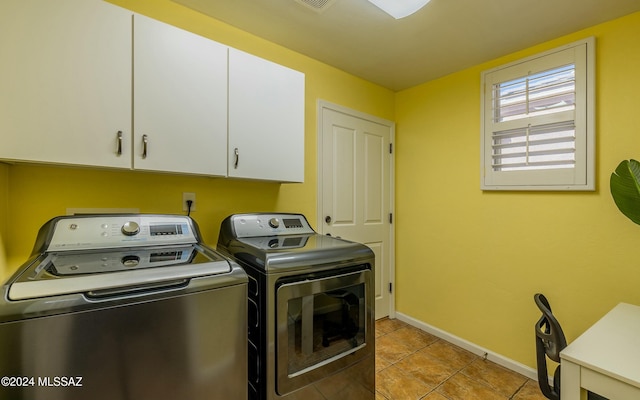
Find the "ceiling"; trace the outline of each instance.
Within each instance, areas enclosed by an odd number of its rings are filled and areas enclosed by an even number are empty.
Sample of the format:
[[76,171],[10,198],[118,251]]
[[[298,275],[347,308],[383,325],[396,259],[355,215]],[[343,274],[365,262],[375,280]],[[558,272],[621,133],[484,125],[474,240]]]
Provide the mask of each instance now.
[[172,0],[253,34],[395,91],[401,90],[597,24],[635,12],[640,11],[640,0],[433,0],[415,14],[402,19],[396,20],[365,0]]

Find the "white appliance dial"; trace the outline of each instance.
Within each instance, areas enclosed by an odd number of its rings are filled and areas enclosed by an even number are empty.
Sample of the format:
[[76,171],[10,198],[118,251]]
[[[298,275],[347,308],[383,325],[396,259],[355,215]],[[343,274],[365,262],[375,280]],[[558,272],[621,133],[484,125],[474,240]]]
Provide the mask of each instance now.
[[124,235],[129,236],[133,236],[139,233],[140,231],[140,227],[138,223],[134,221],[128,221],[122,226],[121,231]]

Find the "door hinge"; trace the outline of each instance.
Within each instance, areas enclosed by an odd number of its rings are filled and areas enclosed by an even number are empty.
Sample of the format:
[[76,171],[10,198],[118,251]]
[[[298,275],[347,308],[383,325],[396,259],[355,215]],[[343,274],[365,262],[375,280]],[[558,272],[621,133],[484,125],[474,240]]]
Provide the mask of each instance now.
[[391,142],[389,145],[389,153],[392,154],[393,154],[393,145]]
[[393,215],[391,212],[389,215],[389,222],[390,224],[393,223]]
[[389,293],[392,293],[392,284],[390,281],[389,286]]

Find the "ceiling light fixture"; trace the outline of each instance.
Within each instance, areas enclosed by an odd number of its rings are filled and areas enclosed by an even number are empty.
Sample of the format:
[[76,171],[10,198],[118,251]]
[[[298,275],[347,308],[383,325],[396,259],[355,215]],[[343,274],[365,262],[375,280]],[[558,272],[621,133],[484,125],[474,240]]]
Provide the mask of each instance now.
[[400,19],[410,15],[416,12],[427,4],[431,0],[367,0],[382,10],[396,19]]

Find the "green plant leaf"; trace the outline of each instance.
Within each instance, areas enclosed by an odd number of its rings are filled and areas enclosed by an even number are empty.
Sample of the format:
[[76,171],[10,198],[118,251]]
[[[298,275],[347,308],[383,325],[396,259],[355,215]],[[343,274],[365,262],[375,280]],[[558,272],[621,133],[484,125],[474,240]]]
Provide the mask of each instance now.
[[610,181],[610,190],[615,203],[621,212],[633,222],[640,225],[640,163],[632,159],[622,161],[611,176]]

